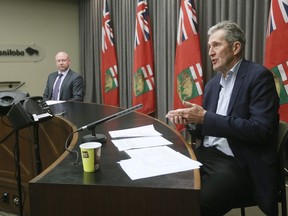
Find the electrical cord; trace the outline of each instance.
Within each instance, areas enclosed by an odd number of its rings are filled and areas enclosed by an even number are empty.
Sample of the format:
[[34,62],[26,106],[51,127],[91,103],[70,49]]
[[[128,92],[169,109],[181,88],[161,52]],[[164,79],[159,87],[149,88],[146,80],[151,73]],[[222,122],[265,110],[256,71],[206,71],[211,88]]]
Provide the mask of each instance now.
[[74,165],[79,165],[79,155],[78,151],[74,150],[69,150],[68,147],[68,143],[70,143],[70,139],[73,134],[79,131],[75,131],[71,133],[67,138],[65,142],[65,151],[66,149],[69,153],[73,153],[76,154],[76,159],[74,163]]

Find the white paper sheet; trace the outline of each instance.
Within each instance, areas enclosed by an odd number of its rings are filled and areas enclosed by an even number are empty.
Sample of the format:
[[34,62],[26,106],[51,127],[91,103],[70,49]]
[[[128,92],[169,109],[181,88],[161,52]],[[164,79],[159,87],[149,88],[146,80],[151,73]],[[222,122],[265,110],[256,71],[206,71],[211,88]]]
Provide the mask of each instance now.
[[113,143],[118,149],[120,151],[137,148],[144,148],[156,146],[160,146],[174,144],[161,136],[153,136],[151,137],[145,137],[129,138],[121,139],[111,140]]
[[113,138],[130,137],[150,136],[157,136],[162,135],[162,134],[155,130],[153,125],[152,124],[150,125],[143,126],[139,127],[136,127],[128,129],[118,130],[113,131],[109,131],[110,136]]
[[160,147],[147,148],[141,149],[137,149],[125,151],[127,154],[131,156],[131,159],[123,160],[118,162],[127,175],[133,180],[166,174],[196,169],[201,165],[198,161],[195,161],[181,154],[166,146],[162,146]]
[[67,101],[55,100],[48,100],[46,101],[47,105],[52,105],[66,102]]

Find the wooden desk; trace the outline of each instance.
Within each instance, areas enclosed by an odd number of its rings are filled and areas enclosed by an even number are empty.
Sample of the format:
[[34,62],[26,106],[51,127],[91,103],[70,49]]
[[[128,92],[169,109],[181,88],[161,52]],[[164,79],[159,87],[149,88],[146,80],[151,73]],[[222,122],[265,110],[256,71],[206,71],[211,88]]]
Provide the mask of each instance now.
[[[119,152],[112,142],[108,131],[153,124],[156,130],[163,134],[164,137],[174,143],[170,147],[188,156],[189,154],[185,145],[185,141],[179,133],[158,120],[139,113],[134,112],[102,124],[96,127],[96,133],[100,133],[107,136],[107,143],[102,145],[101,166],[100,170],[95,173],[87,173],[83,172],[82,164],[75,165],[75,154],[70,154],[63,158],[59,158],[58,160],[39,175],[29,182],[30,206],[32,216],[67,216],[87,216],[91,215],[108,216],[163,216],[161,215],[170,216],[200,215],[199,202],[199,195],[200,185],[199,170],[195,170],[159,176],[132,181],[121,168],[117,162],[128,157],[125,152]],[[68,103],[54,105],[50,108],[55,112],[65,112],[65,117],[79,128],[87,124],[120,111],[121,109],[108,106],[93,104],[68,102]],[[79,133],[79,139],[78,144],[81,144],[81,137],[91,132],[89,131],[83,131]],[[73,149],[79,151],[78,145]],[[190,152],[193,158],[193,152]]]

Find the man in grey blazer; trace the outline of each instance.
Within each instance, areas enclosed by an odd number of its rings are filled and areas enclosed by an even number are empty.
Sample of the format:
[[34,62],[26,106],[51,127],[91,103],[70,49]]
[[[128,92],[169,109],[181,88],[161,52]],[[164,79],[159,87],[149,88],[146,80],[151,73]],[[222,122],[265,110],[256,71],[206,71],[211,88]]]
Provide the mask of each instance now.
[[70,65],[71,61],[67,53],[63,52],[60,52],[56,54],[55,58],[58,71],[49,74],[46,85],[43,95],[43,100],[53,100],[76,101],[83,101],[85,94],[85,84],[82,76],[75,72],[70,69]]
[[169,111],[166,116],[172,122],[178,124],[193,124],[193,130],[189,130],[193,137],[200,139],[202,143],[195,151],[198,160],[203,164],[200,169],[201,179],[200,199],[201,203],[201,215],[221,216],[228,212],[236,205],[243,200],[253,199],[265,214],[271,216],[278,215],[277,192],[277,182],[278,178],[277,174],[276,141],[276,135],[279,122],[278,110],[279,106],[279,101],[272,73],[261,65],[244,59],[245,37],[243,32],[236,23],[229,21],[223,21],[210,28],[208,32],[208,49],[214,70],[220,72],[205,85],[203,101],[203,107],[189,102],[182,102],[187,108]]

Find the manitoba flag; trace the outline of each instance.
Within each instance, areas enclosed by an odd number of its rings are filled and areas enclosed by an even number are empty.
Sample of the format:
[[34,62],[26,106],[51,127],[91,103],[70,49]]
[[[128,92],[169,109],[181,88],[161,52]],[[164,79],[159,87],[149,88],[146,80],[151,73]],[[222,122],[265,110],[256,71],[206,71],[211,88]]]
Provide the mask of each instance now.
[[101,68],[102,78],[102,87],[103,103],[109,105],[119,106],[119,96],[118,75],[117,64],[116,51],[114,41],[113,31],[112,31],[110,15],[107,0],[104,0],[103,7],[102,31],[102,50],[101,54],[102,60]]
[[142,104],[143,108],[139,109],[139,113],[140,112],[147,114],[154,112],[156,108],[155,101],[155,93],[154,68],[152,36],[148,9],[148,5],[146,0],[138,0],[136,15],[135,39],[134,44],[134,57],[133,80],[133,106],[138,104]]
[[288,40],[288,0],[271,0],[270,13],[268,21],[268,25],[266,37],[265,60],[265,66],[271,70],[274,74],[275,79],[278,92],[280,99],[280,105],[279,112],[281,120],[288,122],[288,46],[286,45]]
[[[196,9],[194,0],[181,0],[181,4],[180,9],[178,25],[177,42],[175,59],[174,78],[174,109],[183,108],[182,101],[187,101],[198,104],[198,105],[202,105],[203,85],[203,78],[202,65],[200,43],[198,31],[198,25],[196,13]],[[182,130],[184,127],[181,125],[176,125],[178,130]]]

